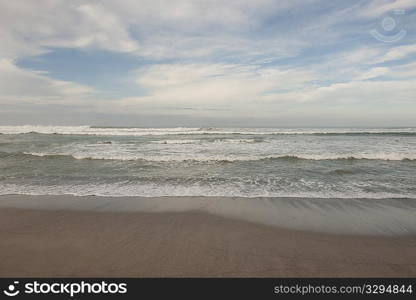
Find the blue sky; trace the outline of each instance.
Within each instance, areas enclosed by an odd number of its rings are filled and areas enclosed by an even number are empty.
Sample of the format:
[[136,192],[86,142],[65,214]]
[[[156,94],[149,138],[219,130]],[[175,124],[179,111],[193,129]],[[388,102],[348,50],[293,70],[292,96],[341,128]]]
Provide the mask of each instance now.
[[416,0],[394,0],[331,1],[309,0],[298,1],[258,0],[223,1],[215,0],[177,0],[65,1],[61,0],[11,1],[0,0],[0,124],[71,124],[150,126],[416,126]]

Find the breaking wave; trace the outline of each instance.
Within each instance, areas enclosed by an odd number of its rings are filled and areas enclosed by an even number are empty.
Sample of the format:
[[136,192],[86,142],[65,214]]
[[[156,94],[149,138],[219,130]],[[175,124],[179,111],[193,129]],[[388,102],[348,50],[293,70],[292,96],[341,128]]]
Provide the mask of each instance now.
[[306,128],[294,129],[260,128],[188,128],[184,127],[170,128],[149,128],[127,127],[108,127],[86,126],[41,126],[25,125],[23,126],[0,126],[0,133],[5,134],[51,134],[74,135],[123,136],[173,135],[266,135],[320,135],[324,136],[329,135],[384,135],[407,136],[416,136],[416,128],[396,128],[374,129],[361,129],[357,128],[353,129],[349,128],[339,129],[316,129]]
[[91,154],[79,154],[57,153],[28,152],[12,153],[7,153],[1,152],[0,157],[9,156],[26,156],[48,158],[56,158],[62,157],[80,160],[108,160],[131,161],[167,162],[179,162],[183,161],[206,162],[228,162],[251,161],[277,160],[290,161],[303,161],[311,160],[315,161],[328,160],[346,160],[350,161],[359,160],[371,160],[394,161],[416,161],[416,157],[406,157],[395,154],[353,156],[347,155],[343,156],[307,155],[280,155],[260,156],[224,155],[194,155],[190,156],[184,155],[145,155],[141,156],[137,155],[113,155]]

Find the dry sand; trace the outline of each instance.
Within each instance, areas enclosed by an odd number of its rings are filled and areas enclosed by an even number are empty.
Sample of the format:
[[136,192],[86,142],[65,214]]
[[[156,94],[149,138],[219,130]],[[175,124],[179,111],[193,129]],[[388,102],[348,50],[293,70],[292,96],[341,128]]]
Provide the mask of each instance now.
[[221,217],[201,212],[152,213],[136,212],[110,212],[8,208],[2,207],[0,211],[0,277],[195,277],[416,277],[416,236],[393,237],[340,235],[297,231]]

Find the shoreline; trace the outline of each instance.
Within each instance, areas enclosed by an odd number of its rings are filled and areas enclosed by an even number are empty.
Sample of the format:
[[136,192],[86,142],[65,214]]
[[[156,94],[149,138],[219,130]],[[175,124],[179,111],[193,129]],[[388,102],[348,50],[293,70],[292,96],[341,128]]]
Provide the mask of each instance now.
[[[59,196],[0,196],[0,277],[416,277],[416,234],[408,230],[398,231],[391,227],[389,232],[385,226],[413,226],[413,219],[396,223],[397,219],[405,216],[404,210],[414,216],[415,200],[382,199],[369,203],[362,199],[351,200],[331,199],[253,199],[209,197],[124,198]],[[380,223],[380,210],[390,213],[390,220]],[[345,231],[340,231],[344,221],[354,224]],[[365,213],[354,220],[352,213]],[[291,224],[278,225],[291,220]],[[335,228],[325,228],[321,226],[331,226]],[[348,217],[344,220],[341,213]]]
[[416,237],[349,236],[292,230],[221,217],[201,212],[180,212],[160,213],[56,210],[0,208],[0,277],[416,277]]
[[103,196],[42,195],[0,195],[0,208],[11,208],[45,210],[58,210],[101,212],[171,213],[186,212],[202,212],[229,219],[252,222],[257,224],[302,231],[343,235],[384,236],[416,236],[416,199],[410,198],[312,198],[288,197],[284,198],[268,197],[246,198],[242,197],[188,196],[145,197],[135,196],[123,196],[119,197]]

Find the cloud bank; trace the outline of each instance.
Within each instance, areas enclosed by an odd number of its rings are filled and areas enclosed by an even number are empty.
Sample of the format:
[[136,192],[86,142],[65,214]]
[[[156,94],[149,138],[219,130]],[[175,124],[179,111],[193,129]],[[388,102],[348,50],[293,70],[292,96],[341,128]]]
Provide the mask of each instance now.
[[[292,1],[263,0],[257,1],[203,1],[193,0],[89,1],[40,0],[36,1],[0,1],[0,115],[5,123],[44,123],[53,122],[96,123],[101,116],[112,124],[180,126],[200,124],[264,126],[414,126],[416,86],[415,68],[416,60],[415,18],[416,2],[407,0],[388,1],[324,1],[320,0]],[[399,40],[389,43],[378,40],[369,33],[373,30],[390,37],[405,29],[407,34]],[[90,60],[86,71],[82,57],[87,54]],[[111,61],[103,58],[103,53],[111,53]],[[61,67],[60,62],[71,62]],[[114,65],[118,65],[117,72],[112,69]],[[57,114],[66,115],[57,119]],[[79,76],[87,72],[89,76]]]

